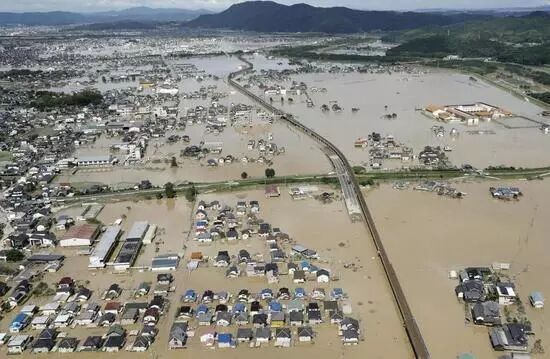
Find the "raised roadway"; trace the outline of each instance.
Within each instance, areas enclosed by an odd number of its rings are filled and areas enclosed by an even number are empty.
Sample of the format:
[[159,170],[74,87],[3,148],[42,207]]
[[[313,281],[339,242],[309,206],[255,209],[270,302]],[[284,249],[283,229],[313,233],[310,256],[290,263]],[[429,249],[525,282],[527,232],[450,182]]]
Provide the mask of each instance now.
[[235,78],[252,70],[254,65],[241,56],[239,58],[245,65],[241,70],[231,73],[228,77],[228,83],[242,93],[258,104],[287,122],[319,143],[322,150],[330,160],[334,167],[339,179],[348,211],[353,220],[363,219],[366,226],[377,250],[397,305],[413,351],[416,358],[425,359],[431,358],[418,326],[407,301],[395,271],[388,257],[373,219],[362,194],[357,180],[354,175],[352,168],[344,155],[336,146],[313,130],[297,121],[292,114],[283,112],[238,83]]

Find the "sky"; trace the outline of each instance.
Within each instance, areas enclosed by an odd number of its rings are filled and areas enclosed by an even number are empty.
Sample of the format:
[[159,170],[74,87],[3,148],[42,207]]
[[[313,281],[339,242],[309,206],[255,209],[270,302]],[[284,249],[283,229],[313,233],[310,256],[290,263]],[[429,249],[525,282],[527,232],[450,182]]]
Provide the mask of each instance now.
[[[49,11],[56,10],[88,12],[110,10],[118,10],[138,6],[183,8],[188,9],[205,9],[217,11],[225,9],[231,5],[243,1],[229,0],[81,0],[77,1],[73,0],[0,0],[0,11]],[[307,3],[314,6],[344,6],[357,9],[374,10],[407,10],[437,8],[464,9],[497,8],[522,7],[549,5],[550,0],[297,0],[276,0],[277,2],[286,4],[301,3]]]

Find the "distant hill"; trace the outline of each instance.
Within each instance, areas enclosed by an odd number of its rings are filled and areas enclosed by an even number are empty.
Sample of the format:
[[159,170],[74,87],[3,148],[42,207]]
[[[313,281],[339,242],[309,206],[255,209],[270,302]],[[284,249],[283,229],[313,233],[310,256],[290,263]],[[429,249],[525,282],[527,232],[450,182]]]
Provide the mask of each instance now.
[[269,1],[251,1],[234,5],[219,14],[203,15],[185,24],[185,26],[197,28],[221,28],[239,30],[265,32],[313,32],[336,33],[353,33],[377,30],[399,30],[410,29],[430,25],[445,25],[462,22],[466,20],[488,18],[484,15],[462,14],[441,14],[406,12],[378,11],[367,11],[355,10],[343,7],[324,8],[301,4],[288,6]]
[[54,11],[52,12],[26,12],[20,13],[0,12],[0,25],[27,25],[31,26],[36,25],[66,25],[78,23],[82,23],[86,21],[86,17],[81,14],[70,12]]
[[454,24],[438,27],[424,27],[396,33],[388,37],[387,40],[394,41],[403,42],[434,35],[449,36],[466,40],[471,39],[495,39],[501,41],[521,44],[528,42],[535,42],[540,43],[550,41],[550,14],[546,12],[537,11],[520,16],[511,16],[486,19],[483,21],[469,21],[459,24]]
[[550,63],[550,14],[538,11],[520,17],[512,16],[445,26],[420,28],[386,36],[384,40],[401,42],[400,45],[389,50],[386,55],[401,57],[442,57],[448,55],[457,55],[463,57],[493,58],[503,62],[511,62],[532,65],[541,65]]
[[201,15],[211,13],[205,10],[190,10],[174,8],[160,8],[138,7],[134,7],[123,10],[93,13],[89,17],[95,21],[93,22],[116,21],[153,21],[157,22],[180,21],[187,21],[195,18]]
[[0,12],[0,25],[67,25],[93,23],[139,22],[168,22],[172,21],[181,22],[190,20],[209,12],[205,10],[191,10],[171,8],[158,8],[136,7],[123,10],[89,13],[84,14],[82,13],[57,11],[47,12],[24,12],[20,13],[6,12]]
[[111,22],[103,22],[87,24],[78,25],[70,28],[70,31],[106,31],[129,30],[151,30],[157,28],[158,23],[150,21],[142,22],[138,21],[124,20],[119,21]]

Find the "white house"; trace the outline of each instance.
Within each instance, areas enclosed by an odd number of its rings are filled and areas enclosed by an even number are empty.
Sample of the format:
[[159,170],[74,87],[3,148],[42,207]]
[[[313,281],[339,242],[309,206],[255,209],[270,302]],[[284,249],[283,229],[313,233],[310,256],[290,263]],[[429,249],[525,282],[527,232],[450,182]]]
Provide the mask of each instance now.
[[529,299],[531,304],[534,308],[540,309],[544,307],[544,303],[545,299],[544,298],[540,292],[533,292],[529,295]]
[[54,327],[59,328],[63,328],[67,327],[71,324],[73,320],[73,316],[70,314],[59,314],[55,319],[53,325],[54,323]]
[[28,335],[18,335],[11,337],[7,345],[7,350],[8,354],[21,354],[29,345],[31,343],[32,337]]
[[316,272],[317,277],[317,282],[320,283],[328,283],[330,279],[330,274],[327,270],[323,269],[321,269]]
[[41,330],[46,329],[51,322],[51,318],[47,315],[42,315],[44,316],[38,316],[34,318],[31,322],[31,327],[36,330]]
[[517,296],[515,290],[515,286],[511,283],[498,283],[496,286],[497,293],[499,298],[499,304],[502,305],[510,305],[515,303],[517,299]]

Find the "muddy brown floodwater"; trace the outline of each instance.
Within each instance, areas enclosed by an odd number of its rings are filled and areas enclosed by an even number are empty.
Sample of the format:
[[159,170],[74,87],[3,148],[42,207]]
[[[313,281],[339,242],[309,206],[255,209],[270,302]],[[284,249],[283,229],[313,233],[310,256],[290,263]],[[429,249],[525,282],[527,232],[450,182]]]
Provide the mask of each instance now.
[[[457,281],[448,279],[449,270],[459,270],[466,266],[489,266],[493,263],[511,263],[509,274],[516,284],[522,303],[528,303],[528,294],[533,291],[540,291],[546,296],[550,295],[550,283],[547,278],[550,265],[548,261],[550,224],[550,182],[546,181],[536,181],[457,183],[456,187],[467,193],[467,197],[461,200],[446,198],[433,193],[417,192],[410,190],[398,191],[386,183],[366,194],[366,199],[414,314],[433,358],[452,358],[461,352],[471,352],[478,358],[495,358],[499,356],[491,349],[487,329],[465,324],[463,306],[456,298],[454,291]],[[550,344],[550,330],[545,324],[550,321],[550,313],[547,309],[535,310],[526,304],[528,318],[532,321],[534,332],[544,346]],[[500,185],[518,186],[525,195],[518,201],[505,202],[491,198],[488,187]]]
[[[524,116],[543,123],[549,123],[548,118],[541,117],[542,108],[504,91],[482,80],[472,81],[469,75],[438,69],[414,68],[411,72],[399,72],[374,74],[352,73],[321,73],[292,75],[290,80],[307,83],[308,87],[327,88],[327,93],[308,91],[316,107],[307,108],[305,95],[294,98],[294,102],[276,103],[285,111],[293,113],[299,121],[313,129],[336,145],[353,164],[369,164],[368,151],[354,147],[354,141],[373,132],[394,136],[397,141],[412,147],[415,155],[427,145],[452,147],[448,157],[454,165],[470,164],[479,168],[501,165],[528,167],[550,166],[550,159],[539,154],[550,151],[550,138],[539,130],[540,124],[514,118],[502,119],[503,123],[515,128],[510,130],[495,122],[480,122],[479,126],[466,126],[459,123],[440,123],[415,110],[431,104],[442,105],[484,102],[506,109],[517,115]],[[418,165],[418,161],[402,162],[385,161],[383,168],[395,168]],[[330,106],[334,100],[344,109],[339,114],[332,111],[322,112],[320,108],[324,103]],[[435,137],[430,128],[435,125],[444,126],[446,133],[444,137]],[[470,135],[466,131],[484,130],[494,131],[495,135]],[[256,65],[266,67],[264,58],[259,56],[248,58]],[[461,133],[456,139],[448,134],[453,127]],[[397,113],[397,118],[393,120],[384,119],[384,114]],[[292,85],[291,81],[276,82],[288,88]],[[352,107],[360,108],[358,112],[352,114]],[[254,91],[260,93],[257,87],[253,87]]]
[[[198,200],[217,201],[234,207],[238,200],[259,200],[261,208],[259,217],[288,234],[296,242],[316,250],[321,258],[319,265],[330,270],[339,280],[323,285],[328,293],[334,287],[343,288],[353,309],[352,317],[359,319],[364,340],[356,346],[343,346],[334,326],[327,322],[314,327],[316,334],[313,344],[297,344],[288,349],[277,349],[272,345],[254,350],[242,344],[235,349],[207,349],[200,344],[199,336],[206,328],[199,327],[195,336],[188,341],[188,348],[183,351],[169,351],[167,342],[169,330],[179,304],[179,297],[189,288],[201,293],[208,288],[217,291],[226,290],[234,294],[244,287],[254,293],[266,287],[276,290],[284,285],[292,290],[296,285],[285,275],[278,284],[268,284],[265,278],[241,277],[227,280],[224,268],[205,266],[191,272],[186,271],[184,259],[175,274],[176,291],[169,296],[170,308],[158,325],[160,332],[149,351],[141,354],[122,351],[116,354],[100,354],[114,358],[129,358],[133,357],[152,358],[200,357],[217,358],[278,358],[283,355],[297,358],[307,356],[325,359],[342,358],[413,358],[408,341],[372,241],[362,223],[351,223],[343,202],[339,200],[324,205],[312,198],[294,202],[288,194],[288,188],[281,187],[281,198],[265,199],[263,190],[228,193],[213,193],[200,195]],[[166,253],[184,253],[186,260],[192,251],[201,251],[206,256],[215,256],[219,250],[228,250],[231,255],[236,255],[240,249],[246,249],[254,256],[269,256],[269,249],[258,236],[232,244],[216,241],[209,245],[199,245],[190,234],[194,209],[185,199],[124,201],[106,204],[98,218],[107,224],[124,217],[123,227],[126,231],[134,221],[146,220],[159,226],[159,234],[155,240],[160,250],[155,252],[156,244],[147,245],[138,258],[136,266],[149,265],[153,256]],[[120,283],[124,289],[121,301],[136,301],[130,295],[141,281],[154,281],[156,273],[136,270],[118,275],[109,269],[93,271],[87,269],[88,257],[76,255],[75,250],[58,251],[67,255],[66,263],[58,273],[47,273],[44,280],[55,284],[61,277],[69,275],[93,290],[92,301],[106,304],[100,298],[103,291],[113,282]],[[61,330],[81,339],[89,335],[104,335],[107,328],[78,328]],[[29,302],[40,305],[50,301],[51,297],[32,297]],[[15,311],[0,324],[0,331],[6,330]],[[77,353],[75,357],[90,359],[99,354]],[[319,283],[305,282],[302,286],[309,292]],[[62,358],[63,354],[53,353],[47,357]],[[336,191],[329,187],[321,187],[318,191]],[[229,327],[229,332],[236,333],[235,325]],[[35,357],[27,351],[22,357]],[[139,329],[139,324],[126,329]],[[151,300],[151,293],[147,298],[138,300]],[[40,332],[29,330],[35,336]]]

